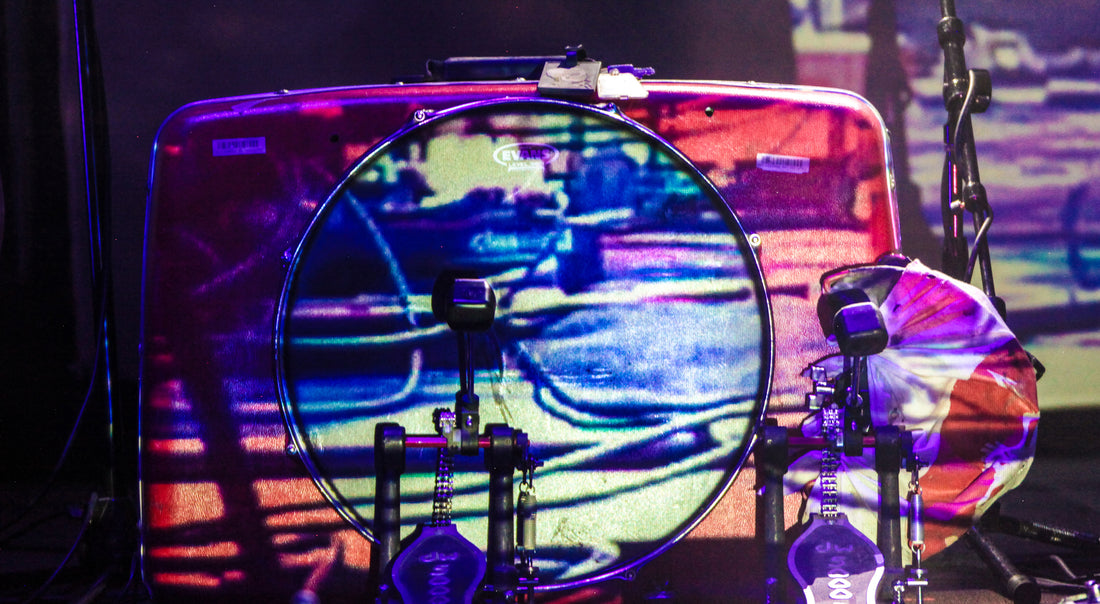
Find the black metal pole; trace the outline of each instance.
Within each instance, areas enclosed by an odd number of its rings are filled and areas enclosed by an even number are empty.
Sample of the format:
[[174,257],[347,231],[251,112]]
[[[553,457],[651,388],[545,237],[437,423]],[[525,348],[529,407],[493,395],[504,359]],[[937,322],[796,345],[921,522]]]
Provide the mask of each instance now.
[[1016,568],[1003,553],[983,535],[977,527],[972,527],[965,535],[971,545],[977,550],[980,555],[997,574],[1003,586],[1004,594],[1013,600],[1014,604],[1039,604],[1041,597],[1041,589],[1033,579],[1019,572]]
[[783,492],[783,478],[788,468],[788,434],[786,428],[775,425],[767,425],[763,428],[761,440],[757,444],[754,454],[760,492],[757,523],[763,540],[764,554],[765,602],[769,604],[783,602],[786,596],[784,579],[785,575],[785,530]]
[[85,192],[88,215],[91,279],[93,289],[98,371],[91,377],[103,399],[105,409],[108,467],[105,486],[108,499],[114,500],[117,495],[119,462],[117,452],[117,420],[111,373],[115,365],[114,353],[115,321],[113,305],[113,280],[111,249],[110,164],[105,94],[98,45],[94,27],[93,2],[86,0],[73,0],[74,13],[84,160]]
[[[956,16],[953,0],[941,0],[941,18],[937,27],[938,40],[944,54],[943,96],[948,115],[944,134],[945,160],[941,186],[941,208],[944,232],[943,255],[943,271],[953,277],[961,280],[965,276],[968,254],[968,246],[965,236],[964,207],[952,203],[960,198],[957,158],[953,142],[957,136],[956,128],[966,90],[969,84],[963,49],[965,42],[965,33],[962,21]],[[968,118],[963,126],[969,128]]]
[[1035,522],[1026,521],[1011,517],[1000,515],[996,508],[984,514],[979,525],[982,529],[992,531],[1045,543],[1096,553],[1100,552],[1100,538],[1097,534]]
[[[964,53],[965,33],[962,21],[956,16],[953,0],[941,0],[941,18],[937,27],[938,39],[944,54],[944,74],[943,97],[948,116],[944,131],[945,158],[941,196],[941,206],[944,228],[944,272],[958,279],[969,282],[976,262],[980,272],[984,291],[989,298],[994,300],[1003,316],[1003,305],[997,301],[987,238],[988,229],[993,217],[985,188],[981,183],[971,119],[971,114],[985,111],[991,101],[993,87],[987,70],[967,70]],[[968,211],[973,214],[975,232],[974,257],[969,256],[964,230],[963,214]]]
[[515,592],[518,585],[518,571],[515,565],[513,478],[517,463],[517,453],[522,450],[521,441],[526,437],[523,433],[515,430],[504,424],[488,424],[484,430],[490,441],[485,451],[485,463],[490,475],[488,511],[485,594],[494,601],[499,600],[507,601]]
[[[879,508],[877,534],[877,544],[880,551],[884,556],[888,573],[903,566],[901,541],[900,478],[902,450],[901,431],[897,426],[884,425],[875,427],[875,465],[879,486]],[[889,575],[882,585],[892,585],[896,577]]]
[[406,459],[405,429],[396,423],[378,423],[375,430],[375,463],[376,479],[373,530],[376,543],[372,545],[370,575],[380,601],[386,601],[389,582],[387,576],[392,560],[399,554],[401,521],[400,504],[400,478],[405,469]]

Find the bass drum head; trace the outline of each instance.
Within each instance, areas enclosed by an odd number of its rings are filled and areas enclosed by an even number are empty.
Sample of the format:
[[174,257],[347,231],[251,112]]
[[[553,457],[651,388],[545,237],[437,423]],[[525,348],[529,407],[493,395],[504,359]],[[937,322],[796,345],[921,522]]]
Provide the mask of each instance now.
[[[697,524],[729,486],[745,460],[766,399],[771,370],[770,318],[761,275],[744,231],[713,185],[683,156],[658,136],[613,111],[557,101],[528,99],[483,102],[434,113],[419,113],[410,124],[366,154],[320,207],[294,253],[276,319],[276,361],[280,400],[293,443],[320,490],[349,522],[370,538],[375,484],[374,435],[378,423],[399,422],[409,435],[433,435],[432,410],[453,407],[459,384],[458,337],[432,315],[432,283],[444,270],[463,271],[490,282],[499,300],[492,329],[471,335],[482,424],[505,423],[528,434],[532,453],[544,463],[535,478],[540,589],[566,588],[627,573],[667,548]],[[454,521],[462,535],[485,549],[488,479],[482,456],[459,457],[455,463]],[[431,516],[437,450],[409,448],[401,485],[403,537]]]

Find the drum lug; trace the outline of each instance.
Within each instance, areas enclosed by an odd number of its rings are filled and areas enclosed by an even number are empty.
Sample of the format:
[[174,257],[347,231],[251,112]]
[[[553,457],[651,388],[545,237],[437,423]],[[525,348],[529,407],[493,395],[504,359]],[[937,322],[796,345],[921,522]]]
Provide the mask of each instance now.
[[417,124],[424,122],[437,113],[433,110],[421,108],[414,111],[410,118],[410,122]]

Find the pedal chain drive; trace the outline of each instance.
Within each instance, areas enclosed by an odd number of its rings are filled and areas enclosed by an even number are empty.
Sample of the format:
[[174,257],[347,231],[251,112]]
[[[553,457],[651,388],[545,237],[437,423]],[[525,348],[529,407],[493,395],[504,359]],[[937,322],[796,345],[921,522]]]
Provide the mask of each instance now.
[[[393,583],[405,603],[433,602],[472,603],[486,571],[486,556],[479,548],[460,534],[450,518],[454,491],[453,462],[454,454],[445,448],[440,448],[435,481],[431,524],[418,526],[413,540],[394,560],[392,568]],[[455,421],[452,414],[443,420]]]
[[822,430],[827,445],[822,451],[820,514],[812,514],[809,526],[792,544],[788,557],[788,566],[796,582],[802,587],[807,604],[848,603],[874,604],[884,571],[884,557],[875,544],[850,524],[845,514],[839,512],[839,491],[837,477],[840,461],[840,440],[843,411],[834,401],[822,406]]

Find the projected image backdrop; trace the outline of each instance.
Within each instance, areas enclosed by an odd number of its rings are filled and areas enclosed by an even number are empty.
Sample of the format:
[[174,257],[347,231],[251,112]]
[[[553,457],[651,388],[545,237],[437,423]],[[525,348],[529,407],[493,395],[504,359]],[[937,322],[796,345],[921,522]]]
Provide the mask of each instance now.
[[[959,0],[955,11],[966,27],[966,67],[989,70],[994,88],[989,110],[972,116],[980,175],[995,215],[990,238],[996,292],[1008,303],[1008,325],[1049,370],[1038,384],[1042,410],[1066,410],[1096,405],[1100,385],[1100,301],[1100,37],[1093,25],[1100,16],[1100,5],[1086,0],[1072,0],[1054,5],[1022,1]],[[938,266],[938,240],[941,234],[940,196],[944,151],[943,53],[937,41],[936,24],[941,17],[938,3],[893,2],[894,20],[883,19],[885,4],[868,0],[791,0],[792,28],[800,83],[846,88],[876,99],[896,92],[903,101],[899,119],[891,124],[895,141],[904,145],[897,170],[903,187],[907,178],[920,196],[898,200],[911,206],[903,228],[906,249],[920,251],[924,263]],[[873,81],[869,68],[876,60],[883,69]],[[923,242],[912,234],[928,229]],[[879,107],[888,121],[892,118],[884,107]]]
[[[369,534],[374,492],[373,429],[381,421],[401,423],[409,434],[433,434],[432,410],[453,407],[458,381],[457,336],[431,314],[431,286],[443,270],[462,270],[489,281],[499,298],[496,321],[490,332],[472,335],[482,424],[504,422],[529,434],[534,454],[546,463],[535,480],[539,494],[539,568],[545,582],[563,584],[605,575],[644,560],[692,527],[727,488],[744,458],[753,423],[759,418],[770,373],[769,322],[762,283],[745,234],[713,187],[667,144],[613,113],[558,102],[505,100],[423,115],[423,122],[401,132],[366,157],[321,208],[295,253],[279,314],[280,394],[292,435],[319,488],[354,525]],[[461,533],[483,545],[488,478],[479,456],[457,459],[455,514]],[[430,518],[436,451],[410,449],[402,489],[404,531]]]

